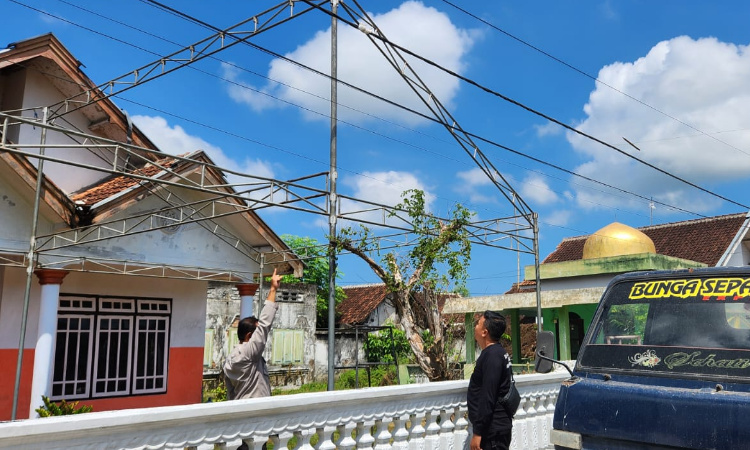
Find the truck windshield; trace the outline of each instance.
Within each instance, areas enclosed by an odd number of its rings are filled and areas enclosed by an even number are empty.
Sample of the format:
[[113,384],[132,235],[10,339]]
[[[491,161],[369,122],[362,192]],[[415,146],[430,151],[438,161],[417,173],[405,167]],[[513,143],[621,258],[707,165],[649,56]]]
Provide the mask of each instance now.
[[703,375],[708,374],[727,377],[750,377],[750,278],[710,277],[621,282],[611,287],[602,302],[601,310],[586,348],[581,354],[580,363],[582,367],[642,371]]

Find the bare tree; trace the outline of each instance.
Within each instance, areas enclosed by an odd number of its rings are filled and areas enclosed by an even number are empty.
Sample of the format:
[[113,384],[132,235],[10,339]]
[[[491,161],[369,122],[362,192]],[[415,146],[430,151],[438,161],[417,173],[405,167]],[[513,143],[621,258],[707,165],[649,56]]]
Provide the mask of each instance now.
[[451,379],[446,347],[449,343],[446,338],[444,322],[438,307],[439,296],[434,293],[451,288],[463,288],[467,275],[467,268],[470,258],[471,245],[466,228],[472,213],[459,204],[450,212],[448,220],[441,220],[426,213],[424,195],[421,190],[408,190],[402,194],[403,200],[396,208],[407,213],[411,220],[415,242],[403,256],[393,251],[383,255],[380,263],[372,256],[380,253],[370,238],[370,230],[362,225],[356,230],[350,227],[343,229],[333,241],[338,249],[348,251],[362,259],[387,286],[400,326],[405,333],[417,362],[431,381]]

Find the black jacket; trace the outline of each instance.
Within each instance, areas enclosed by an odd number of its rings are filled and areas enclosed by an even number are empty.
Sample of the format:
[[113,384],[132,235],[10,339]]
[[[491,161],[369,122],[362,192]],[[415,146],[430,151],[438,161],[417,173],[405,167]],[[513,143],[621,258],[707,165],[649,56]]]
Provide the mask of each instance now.
[[469,419],[473,427],[473,433],[480,436],[490,438],[494,436],[507,434],[512,430],[512,424],[511,419],[503,407],[498,402],[508,391],[510,387],[510,376],[511,364],[510,357],[500,343],[489,346],[482,350],[470,379],[467,396]]

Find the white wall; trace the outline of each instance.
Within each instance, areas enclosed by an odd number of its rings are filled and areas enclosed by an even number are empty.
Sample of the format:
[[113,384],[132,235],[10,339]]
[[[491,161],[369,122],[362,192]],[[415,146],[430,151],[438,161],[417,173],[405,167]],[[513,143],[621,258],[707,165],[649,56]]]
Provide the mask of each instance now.
[[[15,187],[11,185],[5,177],[9,175],[4,172],[0,171],[0,248],[24,253],[29,251],[33,207],[31,195],[22,196]],[[52,227],[50,221],[40,214],[38,222],[38,233],[48,233]]]
[[[229,244],[221,239],[198,223],[185,223],[174,229],[165,229],[124,236],[69,248],[64,250],[68,255],[89,255],[101,258],[117,260],[128,260],[136,264],[140,262],[153,264],[182,265],[255,273],[259,272],[259,264],[246,256]],[[170,206],[157,196],[149,195],[124,211],[107,220],[127,218],[145,212],[155,212]],[[187,202],[197,201],[200,197],[194,192],[169,188]],[[241,237],[243,232],[226,228],[236,236]],[[148,224],[142,224],[132,230],[147,229]],[[227,226],[226,218],[220,218],[216,221]],[[210,222],[202,222],[204,226],[211,227]]]
[[[62,189],[69,193],[76,191],[83,187],[88,186],[109,175],[105,173],[61,164],[44,162],[44,173]],[[35,111],[40,119],[43,115],[42,107],[52,105],[66,98],[52,86],[46,78],[34,70],[26,70],[27,78],[24,89],[23,108],[39,108]],[[50,156],[82,162],[100,167],[105,166],[104,160],[86,149],[77,149],[61,148],[59,149],[48,149],[45,153]],[[65,116],[65,127],[75,127],[85,133],[90,133],[88,120],[79,112],[74,112]],[[27,144],[35,144],[40,142],[41,132],[41,127],[22,126],[19,136],[19,142]],[[75,144],[70,138],[54,132],[48,132],[46,139],[48,144]],[[25,112],[24,117],[33,118],[33,112]],[[37,161],[31,159],[32,164],[36,165]]]
[[[207,281],[175,280],[143,277],[71,272],[66,276],[61,287],[60,293],[159,297],[172,299],[172,315],[170,341],[171,347],[203,347],[204,337]],[[7,267],[0,299],[0,348],[17,348],[20,334],[22,311],[25,283],[25,270]],[[33,276],[25,343],[26,348],[33,348],[36,340],[40,289],[38,279]]]

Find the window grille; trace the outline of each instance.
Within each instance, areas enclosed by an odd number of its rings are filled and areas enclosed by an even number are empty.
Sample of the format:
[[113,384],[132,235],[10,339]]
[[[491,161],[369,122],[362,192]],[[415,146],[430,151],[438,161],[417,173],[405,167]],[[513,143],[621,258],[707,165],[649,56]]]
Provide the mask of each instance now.
[[51,400],[97,398],[166,392],[171,314],[171,299],[145,299],[67,294],[60,295]]
[[66,398],[66,399],[87,398],[89,394],[88,374],[90,373],[93,337],[93,321],[91,317],[71,314],[59,317],[57,323],[56,344],[51,394],[53,399]]
[[133,321],[131,317],[113,316],[99,316],[97,322],[98,326],[93,379],[94,390],[93,397],[100,397],[118,395],[126,395],[128,391],[128,382],[130,377],[131,357],[132,353],[130,345],[132,334]]

